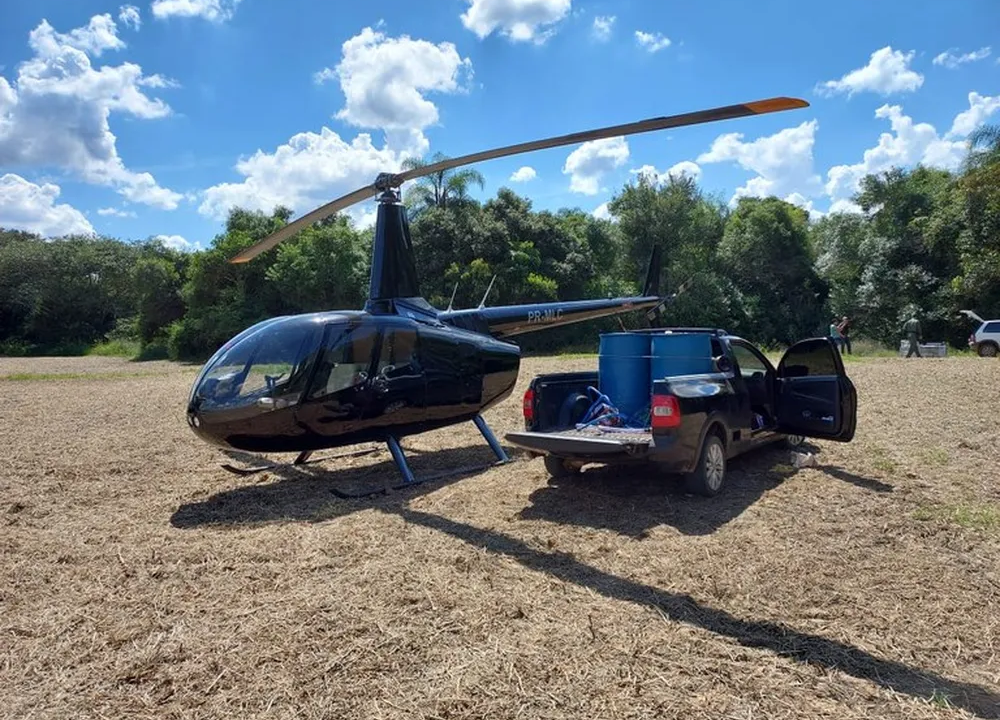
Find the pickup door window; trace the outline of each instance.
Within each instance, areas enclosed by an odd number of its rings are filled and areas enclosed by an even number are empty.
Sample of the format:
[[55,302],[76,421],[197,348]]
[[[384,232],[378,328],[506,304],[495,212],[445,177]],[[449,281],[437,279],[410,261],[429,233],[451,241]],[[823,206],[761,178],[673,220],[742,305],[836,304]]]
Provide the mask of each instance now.
[[779,432],[844,442],[851,441],[855,432],[857,399],[855,389],[847,375],[839,353],[830,338],[814,338],[797,343],[787,350],[777,368],[778,382],[776,401]]

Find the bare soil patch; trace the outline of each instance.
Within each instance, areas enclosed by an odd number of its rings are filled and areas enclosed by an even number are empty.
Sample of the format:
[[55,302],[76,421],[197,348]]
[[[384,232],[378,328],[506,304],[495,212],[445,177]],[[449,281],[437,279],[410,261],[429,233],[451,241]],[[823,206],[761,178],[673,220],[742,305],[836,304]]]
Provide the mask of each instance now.
[[[794,471],[784,450],[769,450],[734,461],[724,494],[714,499],[687,497],[676,484],[643,471],[588,470],[580,480],[551,482],[537,459],[364,500],[341,500],[330,490],[398,480],[387,453],[240,479],[218,468],[226,458],[194,438],[181,413],[196,368],[101,358],[0,360],[0,377],[26,373],[66,373],[73,379],[1,380],[0,429],[0,705],[9,717],[500,718],[931,718],[1000,717],[1000,362],[986,359],[878,360],[848,366],[860,394],[859,432],[851,445],[817,442],[819,467]],[[492,459],[472,423],[404,441],[417,475]],[[525,360],[516,394],[486,415],[497,436],[521,426],[520,395],[533,373],[595,366],[595,360]],[[108,373],[154,371],[162,374],[114,377]]]

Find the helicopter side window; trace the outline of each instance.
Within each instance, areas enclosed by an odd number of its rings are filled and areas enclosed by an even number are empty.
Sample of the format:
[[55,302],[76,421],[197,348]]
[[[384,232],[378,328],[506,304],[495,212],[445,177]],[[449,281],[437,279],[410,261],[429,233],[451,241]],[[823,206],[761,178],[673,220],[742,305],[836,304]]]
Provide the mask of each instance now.
[[414,370],[416,365],[415,356],[416,342],[417,338],[415,328],[389,328],[385,333],[379,360],[377,374],[389,378],[410,373]]
[[334,326],[329,329],[325,347],[310,395],[311,399],[320,398],[362,384],[367,381],[375,345],[376,331],[370,327],[345,328],[338,326]]

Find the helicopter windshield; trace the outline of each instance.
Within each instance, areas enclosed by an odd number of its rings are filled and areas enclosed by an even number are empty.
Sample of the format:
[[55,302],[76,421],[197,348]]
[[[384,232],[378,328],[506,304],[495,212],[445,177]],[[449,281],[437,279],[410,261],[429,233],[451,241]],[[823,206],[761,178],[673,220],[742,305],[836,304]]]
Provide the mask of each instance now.
[[227,408],[261,401],[267,397],[274,408],[295,404],[298,400],[322,330],[321,326],[313,322],[285,321],[266,325],[240,339],[225,351],[217,355],[203,373],[194,394],[202,409]]

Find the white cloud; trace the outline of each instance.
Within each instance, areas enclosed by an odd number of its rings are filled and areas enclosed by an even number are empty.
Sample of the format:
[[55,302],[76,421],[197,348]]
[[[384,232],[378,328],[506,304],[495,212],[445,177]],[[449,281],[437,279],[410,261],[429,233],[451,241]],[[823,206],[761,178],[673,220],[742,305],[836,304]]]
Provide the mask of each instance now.
[[126,198],[165,209],[175,209],[182,195],[158,186],[151,174],[128,171],[117,151],[116,139],[109,126],[109,117],[113,111],[143,119],[163,118],[171,113],[170,108],[161,100],[146,96],[141,87],[165,87],[171,82],[158,75],[144,76],[140,66],[129,62],[116,66],[105,65],[95,70],[89,56],[123,47],[124,43],[117,37],[115,24],[109,15],[94,16],[87,26],[59,34],[45,19],[29,34],[29,44],[35,55],[19,65],[17,77],[13,86],[0,77],[0,166],[26,166],[66,170],[87,182],[115,187]]
[[221,22],[231,19],[240,0],[154,0],[151,6],[151,10],[154,16],[159,19],[165,19],[171,17],[199,17],[212,22]]
[[539,44],[544,43],[555,31],[554,26],[571,12],[571,0],[466,0],[470,6],[461,16],[462,24],[482,40],[496,31],[514,42],[525,42],[529,41]]
[[132,218],[136,217],[136,213],[132,211],[121,210],[113,207],[106,208],[101,208],[97,210],[97,213],[102,216],[128,217]]
[[991,47],[987,46],[958,56],[949,50],[941,53],[935,57],[932,61],[934,65],[940,65],[950,69],[956,69],[961,65],[966,63],[973,62],[987,58],[991,53]]
[[138,8],[132,5],[124,5],[120,7],[118,18],[121,23],[127,27],[131,27],[137,31],[141,26],[141,17]]
[[700,178],[702,170],[698,164],[690,161],[681,161],[672,166],[667,171],[659,171],[653,165],[647,164],[637,169],[630,170],[630,173],[646,178],[651,183],[655,185],[664,182],[671,176],[677,179],[686,176],[691,178],[696,181]]
[[592,29],[592,33],[595,38],[600,41],[605,41],[609,39],[616,19],[616,16],[596,16],[593,21]]
[[850,71],[838,80],[829,80],[816,87],[816,92],[822,95],[830,96],[839,93],[845,93],[850,97],[857,93],[866,91],[880,94],[884,96],[899,92],[912,92],[922,86],[924,78],[921,74],[911,69],[910,64],[916,51],[905,52],[893,50],[891,46],[886,46],[872,53],[866,66]]
[[60,188],[56,185],[48,183],[41,185],[34,184],[15,174],[8,173],[0,176],[0,227],[23,230],[47,237],[75,234],[92,234],[94,229],[82,213],[68,204],[56,204],[55,201],[60,193]]
[[877,145],[865,151],[861,162],[850,165],[840,165],[830,168],[827,175],[826,192],[834,202],[848,200],[859,189],[861,179],[868,174],[880,173],[893,167],[908,167],[920,163],[926,166],[954,170],[959,166],[967,151],[967,145],[963,138],[1000,109],[1000,96],[989,97],[969,92],[969,109],[957,114],[950,130],[944,137],[940,137],[934,126],[928,123],[915,123],[911,117],[904,115],[900,106],[885,104],[876,110],[875,117],[889,120],[891,131],[881,133]]
[[[336,133],[325,127],[319,133],[301,132],[269,154],[259,150],[253,155],[238,162],[235,169],[245,178],[242,182],[218,184],[205,190],[199,209],[201,214],[220,220],[225,218],[230,208],[236,205],[249,209],[257,209],[269,212],[277,205],[285,205],[300,214],[372,182],[380,172],[397,172],[406,153],[391,149],[388,143],[379,148],[372,144],[370,134],[359,134],[349,145]],[[349,212],[358,219],[367,211],[360,204]]]
[[201,249],[198,243],[189,241],[179,235],[161,235],[154,236],[154,240],[158,240],[166,247],[183,252],[192,252]]
[[526,182],[534,179],[537,175],[536,171],[531,166],[522,166],[510,176],[509,180],[512,182]]
[[651,53],[667,48],[671,45],[671,40],[660,33],[649,33],[642,31],[636,31],[635,36],[639,45]]
[[817,120],[809,120],[795,127],[784,129],[773,135],[759,138],[751,142],[743,142],[743,133],[729,133],[718,136],[708,151],[697,158],[697,163],[735,162],[745,169],[754,171],[758,175],[736,190],[732,202],[743,196],[788,196],[796,192],[803,197],[815,196],[822,188],[821,178],[813,170],[813,150],[818,124]]
[[562,172],[571,175],[570,191],[591,195],[597,194],[601,178],[609,172],[625,163],[629,156],[629,147],[623,136],[585,142],[567,157]]
[[466,91],[462,79],[472,79],[471,60],[460,57],[453,43],[443,42],[436,45],[424,40],[413,40],[406,36],[389,38],[367,26],[359,34],[342,43],[342,60],[337,66],[319,71],[315,76],[316,82],[338,79],[347,104],[335,117],[356,126],[396,131],[393,140],[423,152],[428,148],[420,130],[439,121],[438,108],[423,95],[428,92],[453,93]]
[[968,94],[969,108],[956,116],[950,129],[946,136],[948,138],[966,137],[1000,108],[1000,96],[981,96],[978,92],[973,91]]
[[600,219],[611,219],[611,215],[608,206],[608,201],[600,205],[591,213],[595,218]]

